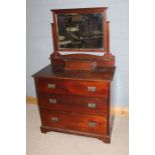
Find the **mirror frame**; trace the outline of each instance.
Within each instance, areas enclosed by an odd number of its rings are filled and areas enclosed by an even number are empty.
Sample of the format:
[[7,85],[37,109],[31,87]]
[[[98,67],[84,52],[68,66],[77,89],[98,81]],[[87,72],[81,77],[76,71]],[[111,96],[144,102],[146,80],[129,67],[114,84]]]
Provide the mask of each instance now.
[[[106,13],[107,7],[103,7],[101,8],[90,8],[74,9],[65,9],[51,10],[53,13],[53,22],[52,26],[53,38],[54,47],[54,51],[67,52],[107,52],[107,30],[106,17]],[[76,13],[87,14],[91,13],[89,14],[101,13],[103,17],[103,35],[104,33],[103,38],[103,48],[101,49],[93,48],[89,48],[83,49],[85,48],[78,48],[80,49],[76,48],[59,48],[58,41],[59,43],[58,36],[58,32],[57,19],[57,15],[62,14],[68,14],[70,13]]]

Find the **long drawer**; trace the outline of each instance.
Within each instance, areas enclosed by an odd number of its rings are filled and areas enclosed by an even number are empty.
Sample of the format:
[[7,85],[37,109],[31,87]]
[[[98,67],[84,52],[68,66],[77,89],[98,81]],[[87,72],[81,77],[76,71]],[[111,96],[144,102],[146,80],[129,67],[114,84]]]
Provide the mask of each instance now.
[[43,126],[47,126],[49,127],[67,130],[72,130],[84,132],[90,133],[101,134],[108,134],[108,119],[106,116],[92,115],[81,114],[77,113],[69,112],[57,111],[53,111],[42,109],[41,110],[41,114],[42,124]]
[[89,81],[75,80],[57,79],[56,80],[51,78],[41,78],[36,80],[36,87],[38,92],[41,92],[53,94],[60,94],[77,95],[84,96],[101,97],[108,97],[109,95],[109,84],[108,82],[98,81]]
[[43,108],[47,108],[53,110],[57,110],[70,111],[79,112],[87,114],[108,114],[108,98],[102,98],[84,97],[75,96],[63,95],[57,95],[53,94],[49,95],[45,94],[39,94],[39,99],[38,97],[39,103],[39,105]]

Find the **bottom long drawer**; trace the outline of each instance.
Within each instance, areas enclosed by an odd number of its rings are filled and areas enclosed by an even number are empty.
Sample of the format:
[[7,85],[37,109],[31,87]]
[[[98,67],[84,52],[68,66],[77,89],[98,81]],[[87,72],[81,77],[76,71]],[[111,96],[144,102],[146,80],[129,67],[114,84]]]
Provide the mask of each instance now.
[[89,133],[102,134],[108,134],[108,118],[105,116],[93,115],[89,115],[77,113],[72,112],[54,111],[49,110],[41,109],[41,113],[42,125],[45,126],[67,130],[67,129],[70,130],[80,131]]

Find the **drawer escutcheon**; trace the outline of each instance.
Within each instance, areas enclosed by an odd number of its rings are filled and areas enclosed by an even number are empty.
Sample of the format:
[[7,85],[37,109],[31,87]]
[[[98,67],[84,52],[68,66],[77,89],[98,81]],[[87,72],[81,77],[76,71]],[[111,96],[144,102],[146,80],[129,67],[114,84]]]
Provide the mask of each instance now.
[[94,103],[88,103],[88,108],[96,108],[96,104]]
[[48,84],[48,88],[52,89],[56,88],[56,85],[54,84]]
[[58,122],[59,120],[59,118],[57,117],[53,117],[51,118],[52,122]]
[[50,102],[48,103],[57,104],[57,100],[55,99],[51,99],[51,97],[48,101]]
[[95,127],[96,126],[96,122],[88,122],[88,126],[91,127]]
[[89,92],[95,92],[96,91],[96,87],[94,86],[88,86],[87,88]]

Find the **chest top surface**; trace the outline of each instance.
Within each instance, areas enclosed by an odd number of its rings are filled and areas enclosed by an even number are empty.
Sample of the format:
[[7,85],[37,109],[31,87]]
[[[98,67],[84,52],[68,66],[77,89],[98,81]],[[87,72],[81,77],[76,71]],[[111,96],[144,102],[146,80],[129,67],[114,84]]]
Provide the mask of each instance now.
[[114,67],[112,68],[104,68],[93,71],[75,71],[65,70],[58,72],[60,71],[53,71],[52,67],[53,66],[49,65],[47,66],[38,72],[33,75],[34,78],[55,78],[60,79],[58,78],[65,79],[69,79],[86,80],[100,80],[111,81],[113,78],[114,73],[115,69]]

